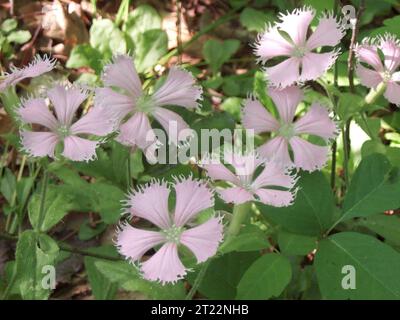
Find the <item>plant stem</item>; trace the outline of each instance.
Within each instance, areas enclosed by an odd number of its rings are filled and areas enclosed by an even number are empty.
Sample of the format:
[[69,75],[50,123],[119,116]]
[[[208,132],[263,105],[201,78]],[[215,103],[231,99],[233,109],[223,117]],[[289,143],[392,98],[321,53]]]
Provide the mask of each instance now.
[[40,203],[39,216],[38,225],[38,229],[40,232],[45,216],[45,199],[47,190],[48,180],[48,173],[46,169],[44,169],[44,174],[42,182],[41,199]]
[[335,183],[336,173],[336,160],[337,144],[336,140],[335,140],[332,145],[332,152],[331,169],[331,189],[334,190],[336,182]]
[[342,128],[343,153],[344,157],[343,160],[343,168],[345,184],[346,189],[347,189],[349,182],[349,168],[350,150],[351,146],[350,145],[350,129],[351,119],[350,119],[346,122],[345,127]]
[[129,12],[129,10],[130,0],[122,0],[115,19],[115,25],[118,27],[122,22],[127,20]]
[[132,182],[131,167],[131,154],[129,151],[128,155],[127,164],[127,173],[128,181],[127,185],[129,191],[130,190],[132,186]]
[[381,82],[377,87],[375,90],[373,87],[365,98],[364,102],[368,105],[371,104],[373,104],[378,98],[380,96],[385,92],[387,85],[385,82]]
[[204,263],[199,272],[188,294],[186,295],[185,300],[192,300],[193,297],[197,291],[205,275],[209,265],[212,259],[210,258]]

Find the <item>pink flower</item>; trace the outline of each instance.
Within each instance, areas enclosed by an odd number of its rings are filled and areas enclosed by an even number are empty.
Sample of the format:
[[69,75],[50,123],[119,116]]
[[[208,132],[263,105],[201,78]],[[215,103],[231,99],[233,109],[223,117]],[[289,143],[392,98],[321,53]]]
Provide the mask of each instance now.
[[228,169],[225,165],[208,160],[203,160],[201,166],[207,171],[207,175],[213,180],[218,180],[227,182],[230,186],[226,188],[218,188],[217,191],[221,197],[225,202],[239,204],[251,201],[259,201],[265,204],[277,207],[289,206],[293,202],[296,192],[292,190],[297,180],[283,168],[274,162],[267,162],[260,159],[258,155],[254,153],[243,155],[236,153],[225,152],[224,161],[233,168],[234,172]]
[[223,236],[223,226],[219,218],[213,217],[201,224],[195,226],[195,219],[199,212],[214,206],[214,200],[213,193],[204,182],[186,178],[187,179],[176,180],[174,186],[176,198],[175,210],[170,213],[168,205],[171,190],[165,182],[155,181],[131,194],[127,202],[131,216],[139,217],[147,220],[160,229],[160,231],[152,231],[139,229],[126,224],[122,226],[117,238],[117,245],[119,252],[133,263],[139,262],[144,254],[149,250],[160,245],[162,246],[151,258],[140,264],[144,279],[155,281],[159,281],[164,284],[170,282],[175,282],[185,276],[187,272],[178,255],[178,247],[182,245],[189,249],[200,263],[215,255]]
[[[280,21],[267,27],[266,31],[260,35],[255,47],[255,53],[259,60],[265,63],[270,60],[277,57],[288,57],[284,61],[274,66],[265,68],[270,84],[277,87],[285,87],[298,82],[303,82],[309,80],[313,80],[324,74],[334,63],[339,53],[339,50],[333,50],[328,52],[320,53],[315,52],[318,48],[327,46],[332,47],[336,46],[344,35],[344,30],[340,23],[334,16],[330,14],[322,16],[319,20],[319,24],[313,33],[307,39],[307,33],[311,22],[315,15],[315,11],[311,8],[305,7],[301,9],[296,9],[286,15],[280,13]],[[288,36],[282,36],[282,32],[286,33]]]
[[39,76],[44,73],[51,71],[54,67],[56,62],[54,59],[50,59],[46,56],[42,57],[36,56],[33,61],[27,66],[23,68],[19,69],[15,67],[11,69],[12,72],[7,74],[3,80],[0,84],[0,92],[4,91],[7,87],[14,85],[19,82],[26,78]]
[[[335,137],[337,130],[335,122],[329,117],[327,109],[322,106],[318,103],[314,102],[308,112],[298,120],[294,121],[295,113],[298,105],[301,101],[303,97],[303,91],[294,85],[281,90],[274,88],[269,88],[269,93],[277,108],[279,115],[279,120],[275,119],[257,99],[247,99],[244,106],[242,122],[245,128],[250,129],[254,129],[254,133],[270,132],[276,135],[265,144],[258,148],[259,153],[268,160],[273,160],[278,162],[284,166],[290,167],[294,166],[308,171],[312,171],[323,168],[327,160],[329,150],[329,146],[321,146],[311,143],[300,137],[302,135],[308,135],[317,136],[326,141]],[[289,152],[289,145],[293,156],[293,162]]]
[[[400,64],[400,40],[394,36],[387,33],[385,36],[373,40],[367,39],[360,44],[356,46],[355,51],[359,62],[356,69],[357,74],[360,79],[362,84],[370,88],[376,88],[381,82],[385,82],[387,86],[384,95],[388,101],[399,106],[400,104],[400,72],[399,68]],[[384,56],[384,62],[383,64],[378,53],[378,49],[380,49]],[[368,64],[371,68],[364,67],[362,63]]]
[[33,131],[21,130],[21,142],[24,150],[30,155],[36,157],[50,156],[54,158],[57,144],[62,143],[63,147],[62,155],[74,161],[89,161],[96,157],[96,149],[100,141],[94,141],[80,137],[83,135],[94,135],[100,137],[104,136],[112,132],[115,124],[110,120],[110,116],[102,107],[94,107],[86,114],[78,120],[74,122],[74,115],[79,107],[87,97],[87,93],[77,88],[57,85],[51,89],[47,93],[54,110],[55,116],[46,104],[45,100],[41,98],[32,98],[24,101],[18,111],[21,119],[23,123],[40,125],[48,130],[44,131]]
[[[198,101],[201,97],[202,92],[201,88],[195,85],[195,78],[188,72],[176,67],[172,67],[163,85],[152,94],[145,93],[142,89],[141,82],[134,65],[132,58],[126,55],[120,55],[115,57],[113,63],[106,65],[102,78],[106,87],[97,89],[95,103],[105,106],[113,111],[120,123],[117,140],[123,144],[130,146],[138,146],[140,149],[145,150],[156,142],[157,138],[151,127],[150,120],[150,116],[154,117],[166,131],[174,136],[169,138],[173,141],[178,141],[178,134],[184,129],[190,128],[180,115],[163,107],[171,104],[194,110],[198,105]],[[169,125],[173,122],[176,127],[176,133],[169,131]],[[118,91],[114,90],[116,87]]]

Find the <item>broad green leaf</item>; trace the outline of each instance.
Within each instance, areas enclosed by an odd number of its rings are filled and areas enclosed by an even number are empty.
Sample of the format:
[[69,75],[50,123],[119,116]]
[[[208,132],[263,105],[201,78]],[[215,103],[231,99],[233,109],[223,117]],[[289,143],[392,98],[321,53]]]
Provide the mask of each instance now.
[[10,169],[9,168],[5,168],[5,170],[1,179],[0,187],[0,191],[9,204],[11,204],[14,192],[15,192],[16,186],[16,179],[14,175]]
[[240,21],[243,26],[249,31],[253,31],[260,32],[264,30],[269,20],[270,22],[272,17],[260,10],[252,9],[254,8],[247,7],[241,12],[240,17]]
[[136,42],[142,33],[149,30],[156,29],[161,29],[162,25],[162,21],[160,16],[156,10],[152,6],[144,4],[145,5],[140,5],[134,10],[129,13],[129,16],[124,26],[124,31],[131,37],[134,42]]
[[[260,255],[256,252],[232,252],[212,260],[208,267],[205,275],[200,285],[199,290],[200,293],[209,299],[233,299],[236,297],[237,293],[236,289],[238,284],[244,273],[248,268]],[[196,277],[196,274],[190,273],[188,275],[188,279],[192,284]]]
[[89,221],[86,220],[85,222],[81,224],[78,235],[79,239],[85,241],[89,240],[102,233],[107,227],[108,226],[104,223],[99,223],[93,227],[90,225]]
[[40,188],[32,197],[29,203],[28,207],[29,219],[33,227],[37,230],[43,231],[44,232],[48,230],[58,223],[68,212],[74,208],[74,202],[73,204],[74,196],[66,192],[61,188],[55,185],[48,185],[44,205],[43,223],[39,227],[39,221],[41,198],[41,192]]
[[282,230],[278,235],[278,241],[279,247],[282,253],[289,255],[305,255],[309,253],[316,248],[317,244],[316,238],[287,232]]
[[[323,298],[328,299],[400,299],[400,254],[389,246],[370,236],[352,232],[343,232],[331,236],[321,242],[315,258],[315,267],[318,279],[319,285]],[[347,276],[350,277],[349,271],[345,271],[345,266],[349,266],[355,270],[355,289],[344,289],[342,284],[349,284],[349,279],[343,279]]]
[[7,39],[10,43],[11,42],[18,44],[22,44],[25,43],[31,39],[31,35],[29,31],[21,30],[17,31],[14,31],[10,33],[7,37]]
[[277,224],[281,225],[284,229],[290,232],[304,235],[315,236],[320,235],[329,228],[332,222],[332,218],[334,211],[334,199],[328,182],[321,172],[308,173],[302,172],[298,183],[299,189],[295,200],[293,204],[287,207],[280,208],[258,204],[259,209],[263,215]]
[[127,52],[126,42],[122,31],[117,28],[111,20],[107,19],[95,19],[92,23],[90,30],[90,45],[104,55],[105,59],[111,58],[113,54],[119,53],[123,54]]
[[220,249],[223,253],[227,253],[233,251],[241,252],[262,250],[270,247],[270,245],[267,239],[267,235],[257,227],[252,225],[247,225],[241,229],[240,233],[235,237],[228,243],[223,245]]
[[8,33],[16,29],[18,24],[17,20],[15,19],[7,19],[3,21],[0,27],[1,31],[5,33]]
[[359,225],[366,227],[376,233],[385,238],[386,241],[393,244],[400,245],[400,217],[397,215],[393,215],[389,216],[389,215],[380,214],[380,215],[371,216],[363,219],[358,222]]
[[237,299],[267,299],[279,296],[291,280],[292,274],[290,262],[283,255],[272,253],[270,254],[266,254],[259,258],[247,269],[239,283],[237,289]]
[[27,230],[21,234],[17,244],[16,255],[16,281],[19,286],[21,295],[23,299],[32,299],[36,300],[45,299],[49,297],[51,291],[42,284],[49,284],[45,277],[48,273],[46,266],[54,266],[54,262],[59,252],[58,244],[48,236],[44,234],[38,234],[31,230]]
[[139,34],[138,38],[135,44],[135,64],[139,72],[143,72],[153,67],[163,55],[167,53],[168,49],[168,38],[167,34],[164,30],[158,29],[152,29]]
[[344,200],[341,220],[343,221],[355,217],[364,217],[382,212],[386,210],[393,209],[400,207],[400,176],[399,168],[392,167],[386,157],[380,154],[373,154],[364,158],[359,165],[353,177],[348,191]]
[[93,69],[98,74],[100,74],[102,67],[102,62],[103,56],[99,51],[88,44],[81,44],[74,47],[71,52],[69,58],[66,63],[66,68],[74,68],[89,67]]
[[[103,261],[102,259],[86,256],[84,260],[85,268],[92,291],[92,293],[97,300],[106,300],[113,299],[116,293],[117,289],[117,284],[113,283],[99,271],[95,265],[96,261]],[[90,251],[94,253],[101,254],[113,255],[118,256],[115,251],[115,247],[98,247],[96,248],[91,248]]]
[[339,97],[339,100],[337,108],[337,113],[342,121],[344,122],[354,115],[360,111],[362,106],[363,98],[358,95],[353,94],[349,93],[341,93]]
[[213,73],[216,74],[220,70],[221,66],[231,58],[239,48],[240,44],[240,41],[236,39],[232,39],[221,41],[210,39],[204,44],[203,51],[203,55],[206,61],[210,66]]
[[228,97],[228,98],[224,100],[222,104],[220,105],[220,109],[225,111],[232,115],[232,116],[236,121],[240,121],[241,116],[242,100],[241,98],[235,97]]
[[169,284],[164,286],[159,283],[148,281],[142,278],[139,272],[133,265],[123,261],[113,261],[97,260],[94,264],[101,273],[113,283],[116,283],[124,289],[129,291],[140,292],[152,299],[173,299],[171,300],[182,299],[185,297],[185,292],[182,281],[174,285]]

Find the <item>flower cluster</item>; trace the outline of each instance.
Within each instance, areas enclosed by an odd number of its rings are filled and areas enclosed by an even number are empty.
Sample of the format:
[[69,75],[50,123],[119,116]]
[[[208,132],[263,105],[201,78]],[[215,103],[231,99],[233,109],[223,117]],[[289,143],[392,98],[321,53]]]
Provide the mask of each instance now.
[[[297,172],[321,170],[328,160],[329,142],[339,133],[335,121],[331,118],[327,107],[315,101],[307,110],[299,112],[298,107],[303,100],[303,83],[320,78],[337,59],[339,51],[336,47],[344,35],[344,30],[340,21],[331,14],[322,15],[315,30],[311,32],[310,27],[316,12],[308,6],[280,16],[277,22],[268,26],[255,43],[255,54],[264,65],[268,81],[267,92],[275,106],[269,110],[252,96],[245,100],[242,112],[242,124],[247,129],[252,129],[257,134],[267,133],[270,139],[259,146],[256,151],[245,154],[230,152],[224,152],[224,164],[204,158],[200,163],[209,179],[179,178],[172,183],[156,180],[129,193],[126,206],[130,218],[137,217],[147,221],[143,228],[131,225],[129,220],[119,226],[116,242],[119,252],[129,261],[138,265],[145,279],[163,283],[175,282],[184,277],[188,271],[181,259],[182,252],[191,252],[200,264],[216,254],[224,233],[223,217],[213,212],[215,192],[225,202],[240,205],[249,202],[257,202],[276,207],[290,206],[296,199]],[[168,133],[170,142],[177,144],[188,136],[178,134],[190,128],[181,116],[167,107],[172,106],[195,110],[202,99],[202,91],[192,74],[176,66],[171,67],[163,83],[153,92],[143,88],[132,57],[118,54],[104,69],[101,78],[104,85],[91,92],[70,84],[58,84],[48,89],[44,97],[33,97],[23,100],[17,113],[22,124],[20,132],[22,149],[32,157],[66,158],[75,161],[88,161],[96,158],[96,150],[103,141],[113,138],[125,146],[142,149],[148,160],[152,159],[160,143],[152,127],[152,120],[156,120]],[[375,89],[383,84],[387,101],[400,105],[400,42],[393,36],[388,35],[372,40],[366,40],[354,47],[358,62],[356,71],[363,85]],[[30,65],[5,75],[0,83],[0,93],[25,78],[38,76],[53,69],[56,61],[37,57]],[[171,123],[175,124],[178,132],[169,132]],[[155,252],[149,259],[144,258],[151,249]],[[88,96],[94,94],[93,107]],[[379,50],[384,54],[384,62],[380,59]],[[277,57],[284,60],[274,65]]]

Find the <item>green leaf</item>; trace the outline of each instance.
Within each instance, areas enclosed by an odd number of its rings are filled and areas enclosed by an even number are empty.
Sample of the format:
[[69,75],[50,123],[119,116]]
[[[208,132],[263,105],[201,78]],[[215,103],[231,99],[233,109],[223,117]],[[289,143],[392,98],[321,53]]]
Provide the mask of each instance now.
[[249,31],[253,31],[260,32],[264,30],[266,26],[267,22],[271,20],[271,17],[262,11],[253,9],[254,8],[247,7],[241,12],[240,17],[240,21],[243,26]]
[[[256,252],[232,252],[216,258],[211,261],[199,288],[199,292],[206,297],[210,299],[234,299],[237,293],[236,290],[238,284],[244,273],[248,268],[260,255]],[[197,274],[190,273],[188,275],[188,279],[192,284]]]
[[98,74],[100,74],[102,67],[102,59],[103,59],[102,55],[99,51],[88,44],[81,44],[74,47],[71,52],[69,58],[66,63],[66,68],[74,68],[89,67],[93,69]]
[[344,200],[341,220],[344,221],[356,217],[364,217],[382,212],[386,210],[400,208],[400,199],[398,195],[400,194],[400,178],[399,169],[391,166],[387,158],[380,154],[373,154],[364,158],[359,165],[353,177],[348,191]]
[[210,39],[204,44],[203,51],[203,55],[206,61],[210,66],[213,73],[216,74],[220,70],[221,66],[231,58],[239,48],[240,44],[240,41],[236,39],[232,39],[221,41]]
[[360,111],[362,106],[363,98],[358,95],[353,94],[349,93],[341,93],[339,97],[339,100],[337,108],[337,113],[342,121],[344,122],[354,115]]
[[5,32],[3,33],[8,33],[17,28],[18,23],[16,19],[8,19],[4,20],[0,27],[1,31]]
[[182,281],[174,285],[162,285],[156,282],[147,281],[142,278],[138,270],[133,266],[127,262],[123,261],[111,261],[99,260],[95,262],[96,268],[107,278],[113,283],[116,283],[126,290],[143,293],[152,299],[173,299],[171,300],[182,299],[185,297],[185,291]]
[[41,299],[43,300],[48,298],[51,291],[42,285],[42,281],[47,283],[44,278],[47,273],[44,267],[49,266],[54,266],[54,262],[59,252],[58,244],[48,236],[44,234],[38,234],[31,230],[27,230],[20,235],[16,250],[16,281],[19,286],[21,295],[23,299]]
[[79,231],[78,236],[80,240],[85,241],[89,240],[102,233],[107,227],[108,226],[104,223],[100,223],[93,227],[90,225],[89,221],[86,220],[83,224],[81,224]]
[[279,254],[271,253],[272,254],[267,254],[257,259],[245,273],[239,283],[237,290],[237,299],[251,299],[255,300],[264,299],[268,299],[272,297],[278,297],[289,283],[292,276],[291,265],[287,258]]
[[222,104],[220,105],[220,109],[225,111],[232,115],[233,117],[236,121],[240,121],[241,116],[242,100],[241,98],[233,97],[228,97],[228,98],[224,100]]
[[[44,206],[44,217],[42,225],[40,231],[47,231],[59,222],[68,212],[74,208],[74,202],[73,204],[74,196],[67,192],[58,186],[54,185],[49,185],[47,189]],[[33,227],[37,230],[39,230],[39,220],[40,210],[41,196],[41,192],[40,187],[38,191],[33,195],[29,203],[28,207],[29,219]]]
[[311,237],[287,232],[282,230],[278,235],[278,241],[279,247],[282,253],[289,255],[305,255],[309,253],[316,248],[317,242],[315,237]]
[[384,237],[387,242],[400,246],[400,217],[397,215],[390,215],[379,214],[381,215],[372,216],[365,218],[358,222],[358,224],[367,228],[378,234],[383,237]]
[[149,69],[154,66],[163,55],[167,53],[168,49],[168,37],[166,32],[160,29],[154,29],[140,33],[135,44],[135,64],[139,72],[143,72]]
[[[113,299],[117,291],[117,284],[113,283],[99,271],[95,265],[96,261],[103,261],[102,259],[86,256],[84,260],[86,270],[92,293],[97,300],[106,300]],[[90,251],[97,254],[117,255],[114,247],[103,247],[91,248]]]
[[[344,232],[333,235],[321,242],[315,258],[315,267],[321,292],[324,299],[400,299],[400,254],[387,245],[370,236],[352,232]],[[355,273],[355,289],[343,289],[342,284],[347,273],[342,271],[344,266],[350,266],[354,267]]]
[[321,172],[308,173],[302,172],[298,183],[299,187],[295,202],[290,206],[280,208],[258,204],[260,210],[263,215],[277,224],[281,225],[287,231],[299,234],[313,236],[321,235],[324,231],[328,229],[331,224],[335,206],[333,196],[329,184],[324,176]]
[[145,5],[140,5],[134,10],[129,13],[129,16],[124,26],[124,30],[132,39],[135,43],[139,39],[140,35],[146,31],[154,29],[161,29],[162,25],[162,20],[160,16],[156,10],[152,6],[144,4]]
[[105,59],[111,58],[113,54],[121,53],[122,54],[126,53],[127,49],[126,43],[123,32],[117,28],[111,20],[107,19],[95,19],[92,23],[90,30],[90,45],[104,55]]
[[241,229],[240,233],[230,241],[227,245],[221,246],[220,250],[224,253],[235,251],[239,252],[254,251],[261,250],[270,247],[270,245],[267,239],[267,235],[262,232],[258,227],[251,225],[247,225]]
[[21,30],[17,31],[15,31],[10,33],[7,37],[7,39],[10,43],[11,42],[18,44],[22,44],[25,43],[31,39],[31,35],[29,31]]
[[12,202],[13,195],[15,191],[16,187],[16,179],[14,175],[10,169],[6,167],[0,184],[0,191],[9,204],[13,203]]

